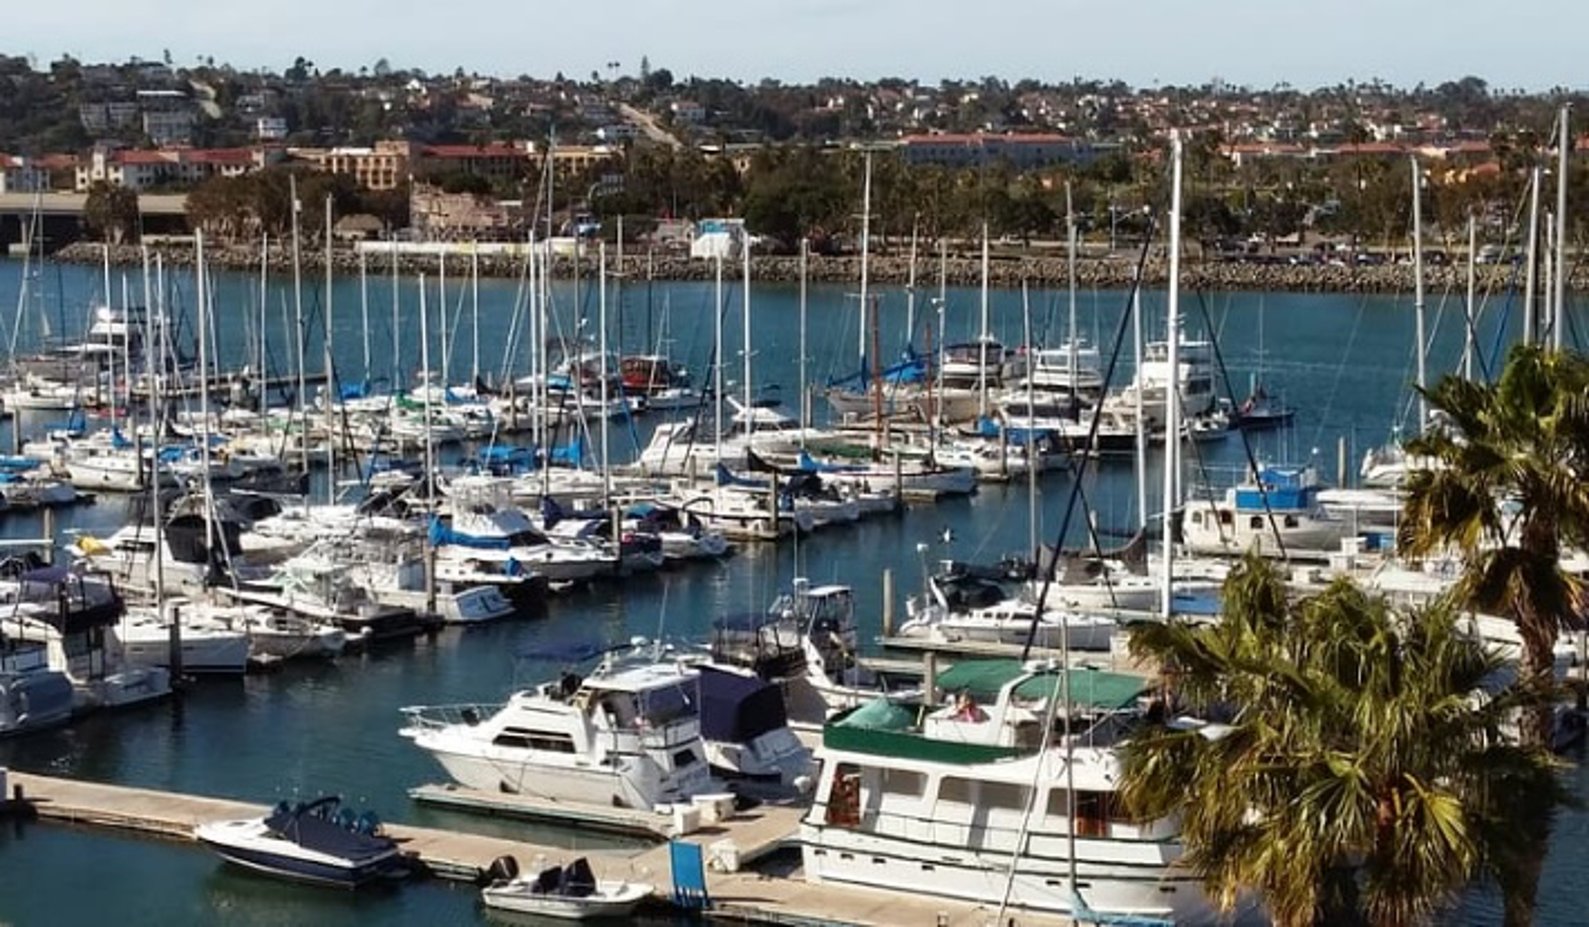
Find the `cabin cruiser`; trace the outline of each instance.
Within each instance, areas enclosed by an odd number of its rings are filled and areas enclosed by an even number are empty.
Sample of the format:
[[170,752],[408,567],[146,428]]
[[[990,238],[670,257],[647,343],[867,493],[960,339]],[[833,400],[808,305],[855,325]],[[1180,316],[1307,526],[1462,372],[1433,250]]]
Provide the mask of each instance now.
[[436,551],[439,575],[443,575],[441,564],[498,564],[498,572],[510,578],[522,574],[536,574],[553,583],[581,582],[618,569],[619,557],[610,545],[571,539],[553,540],[537,529],[529,517],[511,503],[504,486],[494,480],[455,481],[451,494],[452,514],[450,526],[433,517],[428,538]]
[[266,817],[208,822],[195,827],[193,837],[235,865],[287,879],[350,889],[375,880],[405,876],[409,868],[396,841],[382,833],[379,822],[372,813],[359,814],[341,805],[338,797],[329,796],[307,803],[280,802]]
[[672,506],[649,500],[629,505],[624,513],[623,528],[648,532],[659,540],[665,561],[715,560],[726,556],[732,547],[720,532],[709,530],[700,519]]
[[747,466],[747,451],[752,450],[764,457],[790,459],[799,453],[803,436],[807,435],[798,422],[775,409],[762,405],[747,406],[727,397],[734,410],[720,442],[711,435],[709,426],[698,417],[659,426],[640,456],[639,463],[644,472],[674,475],[706,474],[719,463],[737,467]]
[[970,641],[1020,645],[1028,642],[1046,648],[1065,646],[1080,650],[1109,650],[1117,624],[1112,617],[1093,612],[1075,612],[1053,607],[1052,601],[1046,602],[1040,616],[1035,599],[1011,592],[1009,585],[1025,578],[1025,571],[1013,576],[1001,567],[989,568],[949,561],[926,580],[924,595],[907,600],[907,619],[898,630],[899,637],[955,641]]
[[137,665],[128,660],[115,635],[106,633],[120,621],[124,607],[116,588],[104,577],[65,568],[26,562],[27,558],[12,558],[0,566],[6,578],[0,581],[0,637],[40,647],[49,670],[63,675],[70,687],[73,709],[120,708],[170,696],[170,674],[162,667]]
[[403,708],[407,721],[399,733],[433,756],[460,785],[487,792],[521,794],[547,799],[600,806],[646,809],[682,801],[715,790],[703,744],[696,684],[674,664],[623,665],[614,661],[610,652],[600,666],[586,677],[570,672],[534,688],[514,693],[504,705],[464,705]]
[[217,590],[240,602],[265,607],[275,614],[285,614],[340,627],[353,639],[368,643],[412,638],[431,628],[435,622],[420,615],[412,608],[384,604],[351,576],[347,563],[337,556],[334,547],[317,545],[282,563],[267,578]]
[[789,728],[784,696],[779,686],[762,679],[751,669],[700,662],[691,667],[698,684],[702,736],[707,758],[713,772],[728,779],[743,779],[767,782],[803,793],[810,790],[816,771],[810,752]]
[[225,675],[246,673],[251,653],[251,643],[248,631],[232,626],[240,612],[238,608],[179,598],[165,601],[162,613],[150,608],[131,606],[114,632],[129,663],[174,669],[171,650],[174,624],[181,644],[181,669],[182,673]]
[[1145,345],[1142,369],[1122,392],[1107,399],[1104,404],[1133,420],[1139,400],[1145,420],[1144,425],[1150,432],[1160,432],[1164,429],[1169,385],[1172,381],[1178,384],[1181,414],[1185,420],[1192,420],[1217,408],[1213,346],[1211,341],[1182,339],[1178,346],[1178,371],[1169,370],[1168,346],[1167,342],[1152,342]]
[[714,664],[746,668],[783,689],[787,715],[795,726],[819,725],[831,714],[886,695],[915,694],[915,690],[888,691],[886,678],[862,665],[859,659],[859,635],[854,613],[853,591],[847,585],[812,585],[802,578],[794,580],[792,591],[778,597],[765,613],[726,616],[715,622],[711,652]]
[[1316,498],[1321,487],[1312,467],[1268,467],[1260,471],[1255,479],[1227,489],[1222,498],[1188,501],[1182,520],[1183,543],[1191,552],[1238,556],[1252,549],[1267,557],[1297,557],[1326,559],[1347,535],[1348,524],[1326,513]]
[[[1087,669],[1065,669],[1007,661],[964,661],[939,676],[945,701],[920,708],[880,701],[851,710],[827,723],[817,755],[822,768],[813,803],[800,827],[804,875],[810,883],[844,883],[1052,913],[1082,920],[1140,918],[1180,924],[1221,923],[1194,873],[1177,865],[1183,851],[1173,820],[1134,820],[1120,803],[1121,764],[1118,748],[1130,734],[1146,679]],[[1049,724],[1056,712],[1066,717],[1060,725]]]
[[44,645],[30,641],[15,640],[0,632],[0,738],[35,732],[64,724],[70,719],[74,705],[74,693],[72,683],[65,674],[50,668]]

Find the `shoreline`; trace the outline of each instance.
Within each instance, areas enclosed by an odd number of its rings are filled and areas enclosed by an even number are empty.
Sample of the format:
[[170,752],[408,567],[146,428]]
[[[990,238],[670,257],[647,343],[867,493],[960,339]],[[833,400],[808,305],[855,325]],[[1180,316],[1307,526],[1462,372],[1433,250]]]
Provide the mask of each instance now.
[[[1344,266],[1192,261],[1182,262],[1182,284],[1187,290],[1387,294],[1411,292],[1415,285],[1410,265]],[[1046,289],[1068,285],[1068,263],[1063,256],[1027,255],[992,258],[989,268],[989,286],[1016,289],[1024,282]],[[1125,289],[1131,284],[1135,262],[1117,257],[1087,257],[1076,260],[1077,286],[1082,289]],[[708,282],[715,277],[715,264],[670,253],[652,258],[651,280]],[[812,283],[850,283],[860,280],[859,256],[810,256],[809,278]],[[798,283],[798,256],[751,255],[751,275],[757,282]],[[259,249],[254,246],[224,245],[208,249],[212,267],[239,272],[259,271]],[[906,286],[910,277],[910,258],[897,255],[874,255],[869,258],[870,282],[891,286]],[[1468,271],[1465,265],[1425,267],[1425,287],[1431,292],[1465,293]],[[954,286],[980,286],[981,266],[979,258],[950,258],[944,271],[947,284]],[[68,264],[96,266],[103,262],[103,247],[99,243],[78,242],[51,255],[51,260]],[[1479,267],[1477,277],[1481,295],[1521,280],[1521,272],[1509,264]],[[517,279],[524,273],[521,258],[482,256],[479,263],[482,278]],[[191,267],[194,249],[185,243],[150,245],[150,256],[158,254],[172,267]],[[917,287],[927,294],[937,289],[940,267],[937,256],[920,256],[916,263]],[[437,271],[438,258],[407,254],[398,260],[400,274]],[[628,281],[643,284],[648,278],[646,254],[626,255],[622,269]],[[110,260],[115,267],[142,266],[141,249],[135,245],[112,246]],[[1143,269],[1146,285],[1163,287],[1169,276],[1163,258],[1150,258]],[[334,271],[346,275],[357,274],[360,264],[354,251],[340,250],[333,254]],[[323,272],[323,254],[316,248],[300,255],[303,272]],[[553,278],[573,279],[574,260],[561,256],[553,262]],[[370,276],[390,274],[390,259],[380,253],[367,260]],[[286,250],[276,250],[269,261],[272,272],[290,272],[291,266]],[[1568,281],[1570,290],[1589,290],[1589,267],[1584,267]],[[580,277],[594,280],[598,259],[587,257],[580,262]],[[740,279],[738,260],[724,266],[725,278]],[[461,278],[468,274],[465,260],[449,262]]]

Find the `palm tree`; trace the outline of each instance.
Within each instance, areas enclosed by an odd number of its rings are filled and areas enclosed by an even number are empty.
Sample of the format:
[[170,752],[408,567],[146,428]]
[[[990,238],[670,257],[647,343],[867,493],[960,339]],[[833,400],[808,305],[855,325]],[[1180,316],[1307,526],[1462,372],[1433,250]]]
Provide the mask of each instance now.
[[[1589,450],[1589,362],[1581,356],[1521,344],[1512,351],[1497,382],[1478,383],[1447,376],[1425,392],[1429,403],[1447,422],[1408,443],[1408,454],[1430,460],[1430,466],[1412,473],[1399,541],[1401,551],[1412,558],[1455,548],[1465,557],[1465,568],[1456,592],[1466,606],[1513,621],[1522,640],[1521,680],[1542,696],[1520,730],[1525,744],[1539,749],[1550,745],[1553,723],[1550,695],[1555,692],[1554,646],[1562,629],[1578,626],[1585,604],[1585,587],[1561,567],[1562,544],[1582,542],[1589,528],[1589,480],[1584,479]],[[1507,923],[1530,923],[1551,820],[1548,806],[1532,825],[1539,837],[1535,851],[1520,863],[1522,891],[1508,900]]]
[[1528,687],[1504,686],[1508,663],[1462,630],[1457,612],[1446,603],[1403,615],[1343,579],[1314,598],[1292,603],[1275,568],[1250,555],[1226,582],[1223,615],[1216,625],[1144,624],[1132,629],[1132,653],[1159,661],[1176,696],[1191,710],[1219,722],[1199,731],[1161,725],[1136,735],[1124,749],[1122,793],[1131,813],[1147,818],[1178,815],[1185,852],[1181,862],[1201,877],[1210,896],[1228,911],[1255,893],[1279,925],[1351,924],[1408,925],[1425,921],[1477,877],[1495,876],[1506,890],[1513,860],[1533,836],[1517,813],[1522,802],[1553,804],[1561,798],[1550,754],[1509,736],[1509,720],[1538,696]]

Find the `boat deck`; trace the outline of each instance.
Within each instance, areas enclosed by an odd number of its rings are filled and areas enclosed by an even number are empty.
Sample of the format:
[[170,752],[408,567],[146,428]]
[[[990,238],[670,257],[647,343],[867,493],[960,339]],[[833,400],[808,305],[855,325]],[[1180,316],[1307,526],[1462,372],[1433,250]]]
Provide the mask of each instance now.
[[[947,927],[982,927],[995,913],[991,907],[952,899],[936,899],[834,884],[809,885],[800,878],[797,864],[773,875],[741,868],[738,872],[709,871],[707,881],[714,905],[709,917],[740,922],[811,925],[943,925]],[[32,810],[43,819],[191,841],[195,825],[212,820],[263,815],[268,809],[252,803],[14,772],[9,773],[11,785],[20,786]],[[512,855],[525,865],[539,858],[557,860],[571,855],[568,848],[461,832],[390,824],[385,828],[408,852],[439,877],[477,881],[498,856]],[[802,808],[766,804],[690,835],[710,860],[712,843],[732,839],[742,867],[793,844]],[[643,881],[656,885],[660,900],[666,901],[671,866],[666,844],[642,850],[585,851],[599,877]],[[1056,923],[1054,915],[1012,911],[1005,923],[1014,927]]]

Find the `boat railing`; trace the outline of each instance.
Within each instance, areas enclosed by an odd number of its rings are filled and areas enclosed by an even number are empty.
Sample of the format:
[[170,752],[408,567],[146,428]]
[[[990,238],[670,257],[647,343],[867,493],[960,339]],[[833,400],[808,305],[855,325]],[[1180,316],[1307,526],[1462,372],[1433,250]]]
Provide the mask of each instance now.
[[399,709],[407,721],[405,731],[433,731],[458,725],[477,726],[501,710],[503,704],[465,703],[443,705],[421,706],[406,706]]

